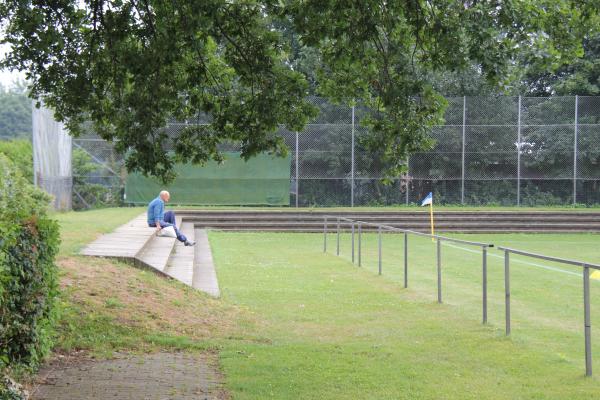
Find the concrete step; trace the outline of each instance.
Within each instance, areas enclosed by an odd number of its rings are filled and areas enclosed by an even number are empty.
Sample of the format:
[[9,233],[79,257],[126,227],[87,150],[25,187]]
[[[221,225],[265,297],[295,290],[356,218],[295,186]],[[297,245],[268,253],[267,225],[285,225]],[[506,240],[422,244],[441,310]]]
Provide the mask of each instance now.
[[[584,222],[600,223],[600,216],[584,218],[583,217],[575,218],[564,216],[539,216],[531,217],[509,216],[496,217],[452,216],[441,216],[436,214],[434,218],[438,221],[457,222],[468,220],[474,220],[488,222],[502,221],[509,222],[534,221],[573,222],[585,223]],[[323,223],[326,218],[319,216],[290,216],[288,217],[279,215],[269,216],[218,216],[186,217],[186,221],[197,223],[244,222],[248,222],[271,221],[275,222],[282,221],[309,221],[317,223]],[[404,222],[417,222],[429,220],[429,215],[425,216],[395,216],[379,217],[361,216],[353,216],[348,218],[357,220],[379,222],[387,221]],[[337,221],[337,217],[330,217],[327,221],[331,223]]]
[[[194,248],[190,246],[185,246],[182,242],[176,241],[174,248],[169,258],[164,272],[171,277],[189,286],[192,286],[194,263]],[[193,241],[195,233],[194,225],[188,222],[183,222],[180,227],[180,230],[188,239]]]
[[214,297],[220,297],[220,290],[210,247],[206,230],[202,229],[196,229],[196,241],[194,263],[193,279],[192,286],[197,289],[202,291]]
[[[439,229],[446,229],[450,230],[457,229],[483,228],[488,229],[515,229],[519,228],[528,229],[547,229],[552,230],[557,229],[591,231],[600,231],[600,223],[566,223],[544,222],[523,222],[519,223],[501,222],[486,223],[477,221],[467,221],[451,223],[436,221],[435,226]],[[324,223],[302,222],[270,222],[266,221],[256,222],[238,222],[200,223],[196,222],[195,227],[200,228],[225,229],[232,228],[247,228],[260,229],[265,228],[292,229],[306,229],[323,230]],[[381,221],[380,224],[391,226],[403,229],[429,229],[430,222],[415,223],[402,223]],[[344,230],[351,229],[351,223],[341,223],[340,228]],[[330,223],[326,226],[328,230],[335,230],[338,224],[334,223]],[[373,225],[362,224],[363,230],[377,229]]]
[[[249,211],[229,210],[210,211],[204,210],[181,210],[176,213],[185,217],[186,219],[196,217],[224,216],[231,217],[239,216],[244,217],[256,217],[267,216],[274,217],[279,216],[287,218],[290,217],[301,217],[312,216],[320,218],[324,216],[339,216],[343,217],[354,216],[371,217],[408,216],[429,216],[429,211],[338,211],[322,209],[317,211],[295,211],[291,208],[290,211],[282,211],[278,210],[274,211],[267,210],[259,211],[253,210]],[[600,218],[600,212],[590,211],[591,212],[575,211],[435,211],[435,215],[446,216],[452,216],[459,217],[476,215],[480,217],[516,216],[521,217],[562,216],[571,218],[586,217],[591,217]]]
[[84,247],[79,254],[90,256],[114,258],[121,260],[131,260],[143,249],[152,238],[153,234],[153,230],[147,227],[146,215],[142,214],[116,229],[112,232],[101,236],[98,239]]
[[[151,228],[146,225],[146,229],[151,232],[151,238],[143,248],[135,255],[134,260],[136,264],[150,269],[165,275],[169,276],[166,271],[166,268],[177,239],[173,238],[156,236],[154,228]],[[181,217],[177,217],[177,225],[180,226],[181,222]]]
[[[545,230],[521,228],[495,229],[483,228],[461,229],[443,230],[445,229],[436,229],[436,233],[483,233],[487,234],[502,233],[546,233],[550,234],[557,233],[598,233],[598,230],[593,231],[569,230],[563,229],[549,230]],[[235,228],[221,228],[220,231],[237,232],[281,232],[304,233],[323,233],[322,229],[299,228],[295,229],[284,229],[275,227],[267,228],[237,227]],[[418,229],[410,229],[418,232],[429,233],[429,228],[425,229],[422,228]],[[375,229],[364,230],[362,231],[372,233],[377,232],[376,227]],[[335,231],[328,230],[329,235],[335,234]],[[345,230],[344,233],[349,233],[349,230]]]
[[[227,230],[233,230],[317,232],[322,231],[326,216],[328,216],[328,226],[331,231],[336,228],[338,216],[372,223],[389,225],[400,228],[421,231],[429,231],[429,213],[425,211],[352,211],[348,212],[310,211],[273,211],[269,210],[259,211],[243,211],[239,210],[225,211],[202,211],[186,210],[183,214],[186,221],[192,222],[198,228],[207,228]],[[444,211],[435,213],[436,230],[448,232],[588,232],[600,232],[600,213],[596,212],[508,211]],[[349,229],[350,222],[341,220],[340,224],[343,229]],[[366,232],[377,228],[362,225]]]

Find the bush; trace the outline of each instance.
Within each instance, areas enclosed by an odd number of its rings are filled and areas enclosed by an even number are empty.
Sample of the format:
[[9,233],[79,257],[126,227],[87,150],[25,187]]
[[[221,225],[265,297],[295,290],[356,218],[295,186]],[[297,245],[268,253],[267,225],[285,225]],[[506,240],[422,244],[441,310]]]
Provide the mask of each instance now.
[[57,270],[54,261],[59,245],[59,233],[58,224],[47,217],[46,211],[50,198],[43,192],[33,187],[7,157],[0,153],[0,356],[0,370],[17,367],[31,369],[35,368],[51,348],[51,330],[54,319],[54,304],[57,293]]
[[15,140],[0,141],[0,153],[4,154],[10,160],[14,163],[28,182],[33,182],[33,151],[31,142],[29,140],[21,139],[13,139]]

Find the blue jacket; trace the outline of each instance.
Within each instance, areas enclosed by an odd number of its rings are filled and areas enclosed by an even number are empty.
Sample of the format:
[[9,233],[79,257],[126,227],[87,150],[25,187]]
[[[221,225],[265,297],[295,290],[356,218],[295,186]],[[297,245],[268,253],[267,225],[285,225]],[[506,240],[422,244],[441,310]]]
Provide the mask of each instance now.
[[148,224],[151,226],[156,226],[156,221],[162,221],[164,217],[164,202],[159,196],[150,202],[148,208],[147,214]]

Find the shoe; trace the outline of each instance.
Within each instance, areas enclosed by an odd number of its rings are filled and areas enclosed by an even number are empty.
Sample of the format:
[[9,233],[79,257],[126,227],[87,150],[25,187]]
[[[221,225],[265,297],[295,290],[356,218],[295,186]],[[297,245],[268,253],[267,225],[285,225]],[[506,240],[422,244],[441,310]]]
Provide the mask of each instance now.
[[194,241],[189,241],[189,240],[185,242],[184,245],[187,246],[193,246],[197,243]]

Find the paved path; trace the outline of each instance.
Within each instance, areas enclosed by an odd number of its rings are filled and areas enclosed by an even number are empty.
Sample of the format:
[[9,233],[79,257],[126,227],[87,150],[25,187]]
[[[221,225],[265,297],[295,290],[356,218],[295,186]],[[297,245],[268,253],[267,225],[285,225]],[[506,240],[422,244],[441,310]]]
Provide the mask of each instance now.
[[211,251],[206,230],[202,229],[196,229],[195,237],[197,242],[195,252],[194,278],[192,286],[215,297],[220,297],[220,292],[218,282]]
[[49,364],[39,372],[37,385],[33,388],[32,399],[41,400],[123,399],[138,400],[161,400],[165,399],[188,400],[214,400],[227,398],[221,386],[215,356],[202,354],[166,353],[155,354],[125,357],[112,360],[98,361],[91,360]]

